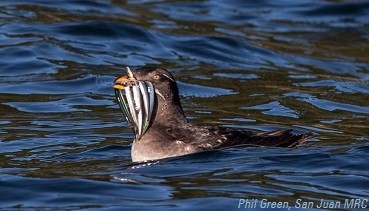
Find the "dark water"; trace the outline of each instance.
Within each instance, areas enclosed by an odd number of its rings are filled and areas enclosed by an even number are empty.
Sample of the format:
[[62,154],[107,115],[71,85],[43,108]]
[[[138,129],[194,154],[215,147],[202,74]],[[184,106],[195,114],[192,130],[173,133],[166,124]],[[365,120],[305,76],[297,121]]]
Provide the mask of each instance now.
[[[313,202],[316,209],[321,199],[341,202],[342,209],[346,199],[360,199],[365,203],[369,196],[369,3],[365,1],[334,0],[272,1],[164,1],[9,1],[0,1],[0,126],[0,208],[71,209],[89,208],[98,209],[144,208],[149,209],[237,209],[240,199],[288,202],[293,209],[297,199]],[[130,146],[133,136],[115,102],[112,84],[113,79],[124,72],[124,66],[158,65],[168,68],[179,81],[184,109],[191,121],[201,125],[220,125],[259,131],[293,128],[297,133],[312,132],[318,134],[311,142],[296,150],[267,148],[242,148],[203,153],[134,166],[130,160]]]

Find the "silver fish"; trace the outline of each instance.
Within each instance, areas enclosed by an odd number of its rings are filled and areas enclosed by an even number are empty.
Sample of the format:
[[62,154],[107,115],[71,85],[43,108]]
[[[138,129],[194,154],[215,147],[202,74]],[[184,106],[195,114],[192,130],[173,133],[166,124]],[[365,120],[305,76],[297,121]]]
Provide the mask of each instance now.
[[128,107],[133,120],[134,121],[132,127],[133,125],[135,132],[137,129],[137,117],[136,113],[135,104],[132,91],[132,86],[127,86],[125,90],[126,90],[126,96],[128,104]]
[[136,135],[136,139],[139,139],[146,131],[149,127],[152,115],[155,102],[155,90],[151,82],[145,81],[136,81],[133,83],[129,84],[123,89],[118,90],[118,89],[115,90],[118,103],[127,121],[130,125],[134,131]]
[[148,119],[150,122],[152,115],[155,102],[155,91],[154,87],[151,82],[145,82],[147,86],[147,91],[149,96],[148,113]]
[[144,121],[142,125],[142,129],[140,130],[145,131],[147,129],[149,122],[150,118],[149,103],[149,95],[147,87],[145,82],[143,81],[138,81],[139,88],[141,92],[142,96],[143,103],[143,107],[144,109],[143,114],[145,118],[143,119]]
[[140,136],[142,134],[143,124],[143,114],[142,110],[146,109],[144,107],[143,109],[142,93],[141,94],[139,85],[133,85],[132,88],[134,104],[134,111],[135,109],[136,116],[137,122],[136,120],[137,126],[137,134]]

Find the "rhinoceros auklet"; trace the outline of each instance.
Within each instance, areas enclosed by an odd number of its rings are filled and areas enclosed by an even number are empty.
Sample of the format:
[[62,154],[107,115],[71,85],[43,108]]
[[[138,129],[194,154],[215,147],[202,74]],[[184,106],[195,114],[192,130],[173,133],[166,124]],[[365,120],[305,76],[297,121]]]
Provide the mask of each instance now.
[[239,130],[230,128],[216,127],[205,127],[193,125],[186,118],[180,103],[178,88],[175,80],[171,73],[162,68],[146,67],[131,70],[127,66],[127,75],[120,76],[115,81],[114,88],[119,105],[126,119],[136,134],[133,143],[131,153],[132,161],[135,162],[160,159],[188,154],[206,150],[210,150],[239,145],[251,145],[281,147],[295,147],[311,136],[311,134],[299,135],[293,135],[290,130],[280,130],[255,134],[250,131]]

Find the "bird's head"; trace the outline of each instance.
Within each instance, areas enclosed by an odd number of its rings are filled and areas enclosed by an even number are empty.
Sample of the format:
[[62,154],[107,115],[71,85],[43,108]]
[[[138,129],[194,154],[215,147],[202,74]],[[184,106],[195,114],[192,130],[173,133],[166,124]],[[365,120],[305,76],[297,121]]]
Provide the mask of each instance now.
[[146,67],[134,69],[127,68],[127,74],[118,77],[114,82],[114,87],[117,99],[121,109],[124,115],[136,134],[136,139],[140,138],[152,124],[156,123],[161,124],[170,124],[177,120],[185,119],[179,98],[178,88],[175,80],[171,73],[164,68]]

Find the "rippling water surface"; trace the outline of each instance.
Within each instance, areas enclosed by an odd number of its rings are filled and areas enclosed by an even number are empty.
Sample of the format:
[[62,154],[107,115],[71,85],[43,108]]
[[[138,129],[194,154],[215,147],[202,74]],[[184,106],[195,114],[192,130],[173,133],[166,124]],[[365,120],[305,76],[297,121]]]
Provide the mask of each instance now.
[[[293,209],[297,199],[318,204],[321,199],[343,202],[347,199],[368,199],[369,193],[369,3],[365,1],[325,1],[321,0],[285,1],[198,1],[194,0],[184,1],[26,1],[17,0],[0,2],[0,145],[0,208],[73,209],[85,208],[210,209],[237,209],[240,199],[288,202]],[[202,153],[134,166],[130,160],[130,145],[133,135],[116,104],[112,87],[113,79],[124,72],[124,66],[160,65],[170,70],[179,82],[184,110],[191,121],[201,125],[220,125],[258,131],[293,128],[297,133],[314,132],[317,136],[303,147],[294,150],[269,148],[240,148]]]

